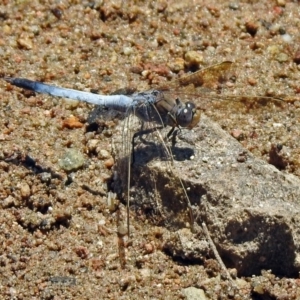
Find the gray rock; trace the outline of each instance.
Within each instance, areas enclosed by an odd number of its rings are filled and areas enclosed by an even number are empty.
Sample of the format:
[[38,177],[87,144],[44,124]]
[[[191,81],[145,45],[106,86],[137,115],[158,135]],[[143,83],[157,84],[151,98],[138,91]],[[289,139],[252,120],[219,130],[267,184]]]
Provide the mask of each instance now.
[[[207,224],[212,238],[223,260],[228,268],[236,268],[239,276],[250,276],[254,274],[260,274],[262,269],[271,269],[274,274],[286,276],[296,276],[300,270],[299,248],[300,244],[299,230],[300,226],[300,180],[292,175],[284,174],[271,165],[255,157],[243,148],[240,143],[226,133],[215,123],[204,116],[195,131],[186,133],[183,140],[178,141],[173,150],[175,160],[173,165],[158,158],[164,152],[156,146],[145,144],[135,148],[135,162],[132,168],[132,181],[134,185],[131,189],[132,204],[141,208],[157,223],[164,223],[166,227],[173,232],[188,226],[190,220],[184,195],[179,178],[187,189],[188,196],[193,206],[193,214],[197,223],[201,226],[203,221]],[[181,258],[201,260],[206,245],[194,239],[205,239],[200,230],[198,234],[184,243],[173,243],[168,253],[179,254]],[[124,176],[123,183],[128,180]],[[188,251],[184,247],[188,243]],[[183,254],[188,252],[188,258]]]

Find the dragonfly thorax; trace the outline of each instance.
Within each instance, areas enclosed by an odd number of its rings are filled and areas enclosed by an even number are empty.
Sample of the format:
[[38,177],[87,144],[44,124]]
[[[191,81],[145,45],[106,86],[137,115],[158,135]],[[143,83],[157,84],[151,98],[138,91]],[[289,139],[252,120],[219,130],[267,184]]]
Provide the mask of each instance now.
[[167,93],[158,91],[152,91],[156,93],[156,100],[154,103],[158,113],[160,114],[160,118],[163,122],[165,126],[167,125],[173,127],[173,128],[177,127],[181,127],[190,129],[196,126],[200,119],[200,112],[196,108],[195,104],[191,102],[184,103],[178,98],[172,97],[172,94]]

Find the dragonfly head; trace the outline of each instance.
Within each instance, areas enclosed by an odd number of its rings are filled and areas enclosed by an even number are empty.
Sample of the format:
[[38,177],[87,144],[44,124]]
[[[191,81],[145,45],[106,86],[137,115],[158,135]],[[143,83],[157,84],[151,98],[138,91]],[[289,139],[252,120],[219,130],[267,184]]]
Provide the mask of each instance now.
[[196,109],[196,107],[194,103],[190,102],[186,102],[183,108],[182,108],[177,116],[177,124],[182,127],[189,128],[187,129],[191,129],[194,127],[199,123],[200,119],[200,111]]

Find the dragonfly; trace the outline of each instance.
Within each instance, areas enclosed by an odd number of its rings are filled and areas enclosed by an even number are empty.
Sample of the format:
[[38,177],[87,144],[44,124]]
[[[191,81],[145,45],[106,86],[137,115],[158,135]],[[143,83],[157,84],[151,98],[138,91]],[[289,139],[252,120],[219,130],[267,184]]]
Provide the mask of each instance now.
[[[134,148],[134,139],[138,136],[156,131],[160,128],[171,127],[165,139],[161,137],[161,142],[166,145],[165,141],[171,137],[176,135],[178,130],[185,129],[191,130],[200,122],[200,112],[195,102],[189,100],[184,102],[181,97],[184,93],[179,90],[187,86],[187,90],[205,86],[210,87],[215,84],[222,83],[226,77],[234,68],[234,63],[230,61],[224,61],[224,62],[201,69],[194,73],[190,74],[148,91],[136,92],[130,95],[119,94],[115,95],[103,95],[60,87],[44,83],[23,78],[13,77],[5,77],[4,79],[12,85],[39,93],[81,101],[100,106],[120,112],[126,116],[135,115],[142,123],[141,129],[132,135],[132,138],[123,138],[126,150],[124,155],[128,155],[127,167],[127,233],[129,236],[129,211],[131,164],[132,162],[128,144],[131,141],[132,148]],[[193,213],[187,192],[181,180],[180,183],[184,192],[190,216],[191,228],[193,227]],[[242,101],[246,97],[232,96],[226,96],[222,99],[235,102]],[[172,154],[169,148],[165,145],[166,152],[172,161]],[[150,130],[145,128],[145,124],[155,124],[159,127],[150,127]],[[259,99],[272,97],[253,97]],[[279,98],[274,100],[282,101]],[[185,92],[185,97],[189,94]],[[196,94],[190,93],[192,96]]]

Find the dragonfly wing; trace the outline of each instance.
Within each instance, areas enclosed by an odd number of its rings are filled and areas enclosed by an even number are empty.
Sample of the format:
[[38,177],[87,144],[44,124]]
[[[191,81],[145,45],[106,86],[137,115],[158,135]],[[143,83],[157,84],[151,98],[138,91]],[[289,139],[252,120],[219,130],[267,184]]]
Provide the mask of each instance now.
[[230,61],[226,61],[219,64],[214,65],[200,70],[194,73],[190,74],[178,79],[178,82],[180,86],[186,86],[191,84],[195,86],[195,87],[202,86],[211,88],[215,86],[217,84],[225,81],[228,77],[233,71],[234,63]]
[[224,61],[224,62],[211,66],[202,69],[194,73],[186,75],[178,79],[159,86],[157,89],[162,91],[179,90],[187,86],[191,86],[195,88],[200,86],[209,88],[213,88],[217,85],[223,82],[227,79],[234,74],[235,66],[234,62],[228,61]]

